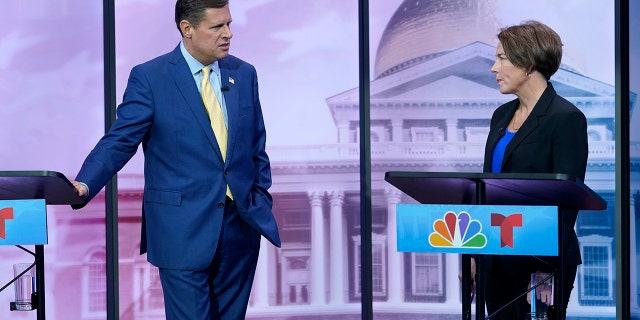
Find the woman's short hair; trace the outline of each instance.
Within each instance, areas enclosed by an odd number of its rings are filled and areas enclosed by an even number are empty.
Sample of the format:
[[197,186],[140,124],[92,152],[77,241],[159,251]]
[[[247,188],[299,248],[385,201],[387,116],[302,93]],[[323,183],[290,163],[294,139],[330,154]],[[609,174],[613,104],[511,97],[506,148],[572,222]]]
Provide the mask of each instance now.
[[535,70],[539,72],[548,80],[559,68],[562,57],[562,43],[559,35],[552,29],[546,25],[540,22],[531,20],[520,24],[500,29],[500,31],[497,36],[504,49],[506,55],[513,65],[523,68],[529,73]]

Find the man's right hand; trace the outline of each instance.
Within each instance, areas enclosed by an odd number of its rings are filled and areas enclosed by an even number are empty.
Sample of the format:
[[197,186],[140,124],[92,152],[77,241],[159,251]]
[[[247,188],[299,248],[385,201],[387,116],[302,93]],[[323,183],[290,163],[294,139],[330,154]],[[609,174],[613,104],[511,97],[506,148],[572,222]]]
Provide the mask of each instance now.
[[88,196],[88,190],[87,186],[83,183],[73,180],[70,181],[75,188],[78,195],[79,196],[83,198]]

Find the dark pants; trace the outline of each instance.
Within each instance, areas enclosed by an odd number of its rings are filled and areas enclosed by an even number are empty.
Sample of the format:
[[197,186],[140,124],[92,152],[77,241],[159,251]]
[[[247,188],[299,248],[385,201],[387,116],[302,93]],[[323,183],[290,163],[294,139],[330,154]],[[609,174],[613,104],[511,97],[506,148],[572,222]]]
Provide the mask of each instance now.
[[239,216],[235,203],[228,201],[224,213],[224,218],[214,258],[207,269],[194,271],[190,270],[159,269],[160,279],[163,286],[166,320],[181,320],[244,319],[257,263],[260,244],[260,235]]
[[[485,297],[488,315],[490,315],[514,299],[528,290],[531,278],[531,274],[538,271],[543,272],[552,272],[554,267],[546,265],[539,260],[529,256],[494,256],[486,258],[491,261],[486,265],[490,268],[486,273],[486,289]],[[530,305],[527,301],[525,294],[509,306],[502,310],[494,316],[489,319],[494,320],[504,320],[525,319],[525,315],[530,312]],[[562,310],[566,315],[566,310],[577,271],[577,265],[565,265],[565,271],[564,284],[560,284],[556,275],[554,278],[554,287],[563,286],[565,295],[564,300],[565,305]],[[556,303],[553,304],[558,307]]]

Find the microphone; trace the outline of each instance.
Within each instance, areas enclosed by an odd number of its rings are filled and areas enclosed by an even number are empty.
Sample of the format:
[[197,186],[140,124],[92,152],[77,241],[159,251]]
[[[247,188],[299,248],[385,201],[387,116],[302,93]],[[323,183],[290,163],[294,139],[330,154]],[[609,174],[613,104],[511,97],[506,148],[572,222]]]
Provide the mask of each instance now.
[[227,85],[221,87],[221,91],[224,92],[229,91],[229,86],[225,86]]
[[498,134],[500,137],[501,137],[505,135],[505,132],[503,127],[501,127],[500,129],[499,127]]

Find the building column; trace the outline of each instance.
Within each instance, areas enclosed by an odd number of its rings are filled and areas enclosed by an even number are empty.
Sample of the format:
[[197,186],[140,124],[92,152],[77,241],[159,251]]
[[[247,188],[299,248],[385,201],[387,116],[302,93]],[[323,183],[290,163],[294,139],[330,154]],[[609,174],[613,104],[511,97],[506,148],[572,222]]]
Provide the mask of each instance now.
[[325,259],[324,255],[325,249],[323,240],[325,235],[322,203],[324,192],[310,192],[309,196],[311,207],[311,247],[310,272],[311,276],[310,283],[310,303],[313,305],[322,305],[326,303],[325,294]]
[[252,307],[257,308],[264,308],[269,306],[269,294],[268,290],[269,286],[269,274],[268,261],[270,261],[271,249],[271,245],[265,238],[261,237],[260,249],[252,291]]
[[389,282],[388,302],[395,303],[399,303],[403,302],[404,296],[403,292],[404,276],[404,272],[402,268],[402,264],[403,254],[397,251],[397,234],[396,211],[396,206],[400,201],[402,193],[396,189],[386,189],[385,193],[387,204],[387,241],[388,271],[387,271]]
[[451,142],[456,142],[458,141],[457,128],[457,119],[446,119],[446,124],[447,130],[446,135],[447,133],[446,141]]
[[399,142],[397,143],[403,142],[403,124],[402,120],[392,120],[392,141],[395,142]]
[[348,262],[346,257],[345,228],[345,224],[343,211],[344,191],[333,191],[329,193],[330,213],[330,222],[329,220],[330,229],[330,304],[344,304],[346,295],[345,284],[347,280],[346,274],[344,270]]
[[445,274],[445,280],[443,286],[445,289],[446,295],[445,300],[447,304],[452,303],[459,304],[461,300],[462,294],[462,288],[460,278],[459,280],[458,275],[461,269],[461,264],[462,254],[445,254],[445,261],[444,263],[447,268],[444,270]]

